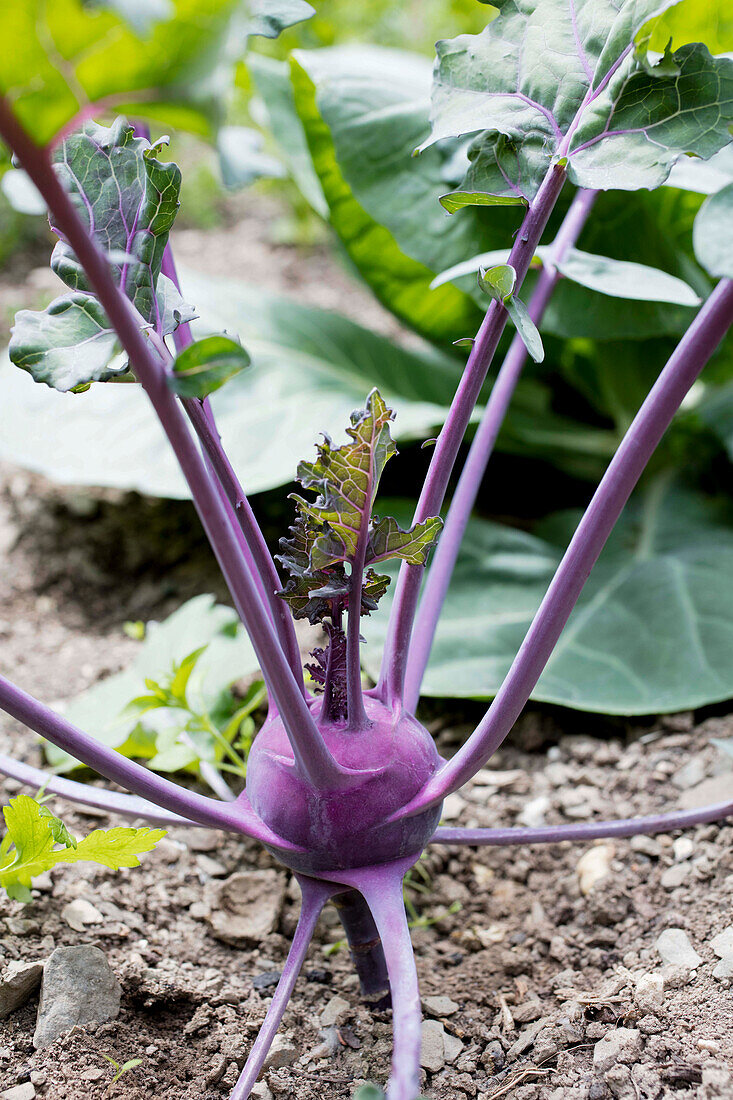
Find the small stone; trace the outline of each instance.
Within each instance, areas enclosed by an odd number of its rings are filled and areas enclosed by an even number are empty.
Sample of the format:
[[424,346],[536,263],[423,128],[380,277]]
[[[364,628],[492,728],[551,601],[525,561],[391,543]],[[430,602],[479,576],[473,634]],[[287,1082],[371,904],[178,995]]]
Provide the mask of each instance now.
[[278,985],[281,975],[281,971],[273,970],[269,970],[254,976],[252,980],[252,984],[255,989],[262,990],[273,988]]
[[527,802],[517,818],[518,824],[530,828],[542,827],[545,823],[545,815],[551,806],[551,801],[547,796],[541,795]]
[[718,962],[713,970],[713,977],[719,980],[721,980],[733,977],[733,954],[725,957]]
[[90,945],[55,948],[45,965],[37,1021],[33,1042],[36,1049],[43,1049],[77,1025],[96,1023],[117,1017],[120,1009],[121,988],[102,951]]
[[610,873],[610,864],[615,854],[615,847],[611,844],[598,844],[587,850],[579,860],[576,866],[576,872],[578,876],[581,892],[585,895],[589,894],[595,885],[607,877]]
[[446,1064],[453,1065],[460,1056],[463,1050],[463,1043],[458,1037],[446,1032],[444,1034],[444,1052]]
[[517,1006],[512,1006],[511,1012],[515,1023],[522,1024],[533,1022],[542,1016],[543,1012],[542,1006],[539,1000],[529,1000]]
[[657,1015],[663,1010],[665,985],[662,975],[658,973],[642,973],[636,978],[635,997],[636,1003],[643,1014]]
[[640,1031],[636,1029],[621,1027],[610,1032],[595,1044],[593,1055],[593,1065],[595,1070],[600,1073],[605,1073],[618,1062],[627,1063],[632,1063],[636,1061],[642,1049],[642,1043]]
[[634,851],[639,852],[652,858],[659,858],[662,850],[658,840],[654,837],[643,835],[639,835],[631,838],[630,846]]
[[227,870],[225,866],[219,861],[205,854],[199,854],[196,859],[196,864],[198,868],[205,876],[217,878],[226,876]]
[[694,852],[695,848],[693,841],[687,835],[674,839],[673,846],[674,859],[679,863],[690,858]]
[[680,862],[673,865],[665,869],[660,878],[661,885],[665,889],[672,890],[682,885],[689,875],[692,868],[691,862]]
[[465,811],[466,803],[462,796],[456,793],[452,793],[447,796],[443,802],[442,815],[442,819],[446,821],[453,821],[458,820]]
[[47,1074],[45,1070],[32,1070],[30,1074],[30,1080],[33,1085],[41,1089],[47,1082]]
[[697,785],[704,779],[705,773],[705,763],[702,756],[698,755],[691,758],[671,777],[671,781],[679,790],[687,790]]
[[13,960],[9,963],[5,975],[0,982],[0,1020],[4,1018],[27,1002],[40,984],[43,972],[43,963],[39,962],[25,963]]
[[724,958],[729,955],[733,954],[733,925],[730,925],[717,935],[710,941],[710,945],[715,954],[720,958]]
[[0,1093],[0,1100],[34,1100],[36,1093],[34,1085],[30,1082],[27,1082],[8,1089]]
[[692,971],[690,967],[677,964],[668,964],[663,966],[661,972],[665,985],[665,989],[676,989],[681,988],[689,984],[692,976]]
[[703,961],[701,956],[694,949],[685,931],[680,928],[668,928],[661,933],[656,942],[656,948],[664,963],[677,966],[682,966],[692,970],[696,969]]
[[729,772],[705,780],[689,790],[685,790],[679,800],[679,807],[684,810],[701,808],[707,805],[730,800],[733,783]]
[[337,1026],[351,1011],[351,1005],[342,997],[336,995],[329,1000],[320,1014],[319,1021],[322,1028]]
[[78,898],[64,905],[61,916],[74,931],[83,932],[86,926],[92,924],[98,924],[104,922],[104,916],[97,908],[84,898]]
[[293,1065],[297,1060],[299,1056],[299,1052],[297,1047],[293,1043],[281,1036],[276,1036],[273,1042],[263,1067],[265,1069],[270,1069],[281,1068]]
[[426,1012],[432,1016],[442,1018],[448,1017],[453,1015],[459,1011],[460,1006],[447,995],[429,995],[422,998],[422,1003]]
[[252,1087],[251,1092],[251,1096],[256,1098],[256,1100],[274,1100],[272,1092],[266,1082],[261,1081],[255,1083]]
[[203,828],[177,829],[176,834],[177,839],[184,844],[192,851],[199,853],[207,853],[217,850],[220,844],[220,836],[216,831]]
[[425,1020],[422,1026],[422,1040],[420,1060],[421,1067],[432,1073],[440,1071],[444,1066],[446,1061],[445,1054],[445,1033],[443,1024],[436,1020]]
[[225,880],[207,882],[205,889],[205,899],[209,907],[209,923],[215,937],[236,947],[241,947],[259,943],[267,936],[276,930],[285,897],[286,883],[284,876],[275,870],[268,869],[235,873]]
[[717,1054],[720,1050],[720,1045],[716,1040],[703,1039],[699,1039],[696,1044],[697,1048],[702,1051],[713,1054]]

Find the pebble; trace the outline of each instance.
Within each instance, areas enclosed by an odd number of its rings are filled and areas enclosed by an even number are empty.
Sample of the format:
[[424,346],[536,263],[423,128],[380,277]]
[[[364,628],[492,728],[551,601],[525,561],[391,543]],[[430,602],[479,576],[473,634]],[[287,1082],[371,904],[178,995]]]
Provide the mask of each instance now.
[[452,793],[444,799],[442,811],[441,820],[449,822],[458,820],[464,812],[466,807],[466,803],[462,796],[456,793]]
[[321,1027],[332,1027],[342,1022],[343,1018],[351,1012],[351,1005],[342,997],[336,995],[329,1000],[320,1014],[319,1018]]
[[703,757],[699,755],[691,758],[671,777],[672,784],[681,790],[686,790],[696,786],[703,780],[705,776],[706,766]]
[[635,986],[635,998],[638,1008],[645,1014],[657,1015],[663,1010],[665,987],[664,979],[661,974],[646,972],[637,976]]
[[733,955],[733,925],[730,925],[717,935],[710,941],[710,945],[715,954],[721,958],[725,958],[726,956]]
[[205,854],[199,854],[196,859],[196,865],[204,876],[218,878],[226,876],[227,872],[226,868],[220,861]]
[[640,1031],[636,1029],[621,1027],[610,1032],[595,1044],[593,1055],[593,1065],[595,1070],[600,1073],[605,1073],[618,1062],[627,1063],[634,1063],[642,1051],[642,1043]]
[[672,890],[682,885],[690,874],[692,867],[691,862],[685,861],[686,862],[676,863],[665,869],[660,878],[661,886],[667,890]]
[[271,1047],[263,1066],[263,1069],[268,1069],[281,1068],[293,1065],[297,1060],[300,1053],[298,1048],[293,1043],[282,1036],[276,1036]]
[[237,948],[259,943],[271,933],[276,930],[285,897],[286,883],[285,876],[274,870],[268,869],[235,873],[225,880],[207,882],[205,889],[205,899],[209,909],[208,921],[215,937]]
[[707,805],[730,800],[731,794],[731,776],[729,772],[705,780],[689,790],[684,791],[679,800],[679,807],[684,810],[701,808]]
[[445,1048],[445,1032],[443,1024],[439,1021],[430,1019],[422,1022],[422,1039],[420,1059],[420,1066],[432,1073],[438,1072],[446,1065]]
[[61,916],[72,929],[79,932],[84,932],[86,925],[97,924],[104,922],[104,916],[94,905],[84,898],[78,898],[64,905]]
[[582,855],[576,866],[576,872],[578,876],[581,892],[585,895],[589,894],[593,887],[607,877],[610,873],[610,864],[615,854],[615,847],[611,844],[606,843],[593,846]]
[[56,948],[45,964],[37,1022],[33,1042],[36,1049],[43,1049],[77,1025],[96,1023],[118,1016],[120,1008],[121,988],[102,951],[89,945]]
[[250,1095],[258,1100],[274,1100],[272,1092],[266,1082],[261,1081],[255,1083],[252,1087]]
[[643,835],[632,837],[629,845],[634,851],[639,852],[652,858],[657,858],[661,855],[662,849],[658,840],[654,837]]
[[551,805],[551,800],[546,795],[540,795],[526,803],[524,807],[517,818],[518,824],[530,828],[536,828],[545,825],[545,816]]
[[664,963],[672,965],[685,967],[691,970],[696,969],[703,961],[700,955],[694,949],[685,931],[680,928],[667,928],[661,933],[656,942],[656,948]]
[[8,1089],[0,1093],[0,1100],[34,1100],[36,1093],[34,1085],[30,1082],[27,1082]]
[[0,982],[0,1019],[3,1019],[26,1002],[35,991],[40,984],[43,972],[43,962],[33,962],[27,963],[15,961],[11,961],[7,967],[5,975]]
[[460,1006],[448,996],[444,995],[429,995],[422,998],[422,1004],[425,1011],[432,1016],[439,1017],[449,1017],[459,1011]]
[[673,846],[674,859],[679,862],[689,859],[692,855],[695,847],[693,842],[688,836],[684,836],[674,839]]

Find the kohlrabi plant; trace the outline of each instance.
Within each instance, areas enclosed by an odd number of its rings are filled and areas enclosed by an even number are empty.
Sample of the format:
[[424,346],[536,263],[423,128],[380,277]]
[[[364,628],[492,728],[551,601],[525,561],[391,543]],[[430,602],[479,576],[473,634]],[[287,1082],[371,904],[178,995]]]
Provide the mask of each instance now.
[[[479,725],[450,761],[443,760],[415,712],[429,649],[470,507],[526,354],[542,355],[535,327],[599,190],[657,188],[682,154],[707,159],[729,143],[733,109],[733,63],[696,44],[655,56],[637,36],[648,21],[671,5],[663,0],[507,0],[483,33],[438,44],[432,134],[422,146],[471,134],[468,175],[445,202],[453,210],[473,203],[520,206],[524,218],[504,261],[480,264],[479,280],[489,302],[442,430],[432,448],[424,484],[411,524],[378,514],[377,489],[385,464],[394,455],[388,406],[375,388],[352,416],[345,444],[323,439],[314,459],[301,462],[294,528],[282,542],[279,571],[219,437],[208,397],[250,361],[232,332],[193,337],[193,311],[178,286],[169,238],[177,206],[181,173],[163,159],[164,143],[120,116],[109,127],[91,119],[119,105],[129,114],[191,119],[197,68],[211,42],[180,0],[180,50],[174,50],[158,25],[141,44],[109,14],[65,0],[62,13],[28,0],[11,0],[0,15],[0,27],[17,46],[0,61],[0,135],[45,201],[58,242],[51,261],[66,290],[42,312],[21,311],[12,335],[10,358],[40,382],[81,395],[93,383],[138,383],[146,393],[178,461],[260,665],[268,695],[268,715],[249,752],[245,790],[233,800],[204,797],[132,762],[0,676],[0,707],[62,750],[132,792],[107,794],[2,759],[2,771],[28,784],[164,826],[193,823],[259,839],[296,876],[302,891],[302,913],[279,985],[231,1100],[245,1100],[259,1076],[324,904],[335,901],[365,994],[391,990],[395,1034],[389,1100],[415,1100],[420,1090],[420,1000],[401,884],[428,844],[525,844],[677,829],[733,814],[733,802],[641,819],[525,829],[442,828],[442,800],[471,779],[508,735],[545,666],[611,530],[673,416],[733,321],[729,202],[721,200],[704,210],[702,259],[720,280],[709,294],[630,424],[575,532],[503,683]],[[494,353],[510,317],[519,333],[494,385],[428,572],[450,476]],[[400,560],[378,681],[370,688],[362,680],[360,623],[377,614],[389,581],[381,563]],[[521,287],[559,197],[570,186],[576,190],[527,308],[522,304]],[[318,692],[307,689],[292,617],[322,624],[328,643],[308,664]],[[249,17],[274,26],[293,4],[258,0]],[[222,1],[204,6],[234,17],[243,7]]]

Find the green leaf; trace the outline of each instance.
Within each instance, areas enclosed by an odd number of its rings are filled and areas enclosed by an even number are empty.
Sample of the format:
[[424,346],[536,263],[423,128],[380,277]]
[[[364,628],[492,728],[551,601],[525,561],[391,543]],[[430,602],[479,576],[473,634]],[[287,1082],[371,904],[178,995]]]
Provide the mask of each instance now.
[[[212,396],[212,405],[231,459],[252,493],[292,481],[299,459],[313,447],[313,425],[343,423],[375,384],[397,415],[397,438],[425,438],[443,421],[463,368],[460,360],[428,348],[408,349],[337,314],[314,308],[245,284],[182,273],[186,297],[195,302],[211,328],[237,333],[252,357],[252,366]],[[95,386],[78,401],[33,385],[23,373],[0,364],[0,377],[4,406],[13,410],[13,416],[4,417],[0,440],[1,457],[40,470],[57,481],[128,488],[159,496],[188,497],[188,489],[145,396],[137,385]]]
[[649,49],[662,53],[671,39],[674,48],[693,42],[703,42],[713,55],[733,51],[733,11],[728,0],[683,0],[646,25],[642,30],[639,37],[645,40]]
[[695,220],[693,241],[696,255],[702,266],[713,276],[729,278],[733,277],[733,182],[705,201]]
[[240,344],[226,335],[217,335],[207,337],[190,345],[177,355],[173,365],[173,373],[169,378],[170,387],[179,397],[203,399],[218,389],[251,364],[250,356]]
[[629,300],[660,302],[692,307],[700,305],[701,299],[686,282],[667,273],[648,266],[590,254],[576,249],[571,249],[557,267],[564,277],[579,285],[608,296]]
[[[371,563],[396,558],[417,565],[425,565],[428,553],[436,543],[443,525],[439,517],[433,517],[406,530],[402,529],[394,518],[387,517],[376,521],[370,535],[367,562]],[[380,587],[384,585],[385,578],[379,577]]]
[[[13,42],[13,50],[5,49],[0,67],[0,90],[11,97],[15,114],[38,142],[44,145],[81,113],[103,100],[107,111],[135,108],[136,115],[149,115],[176,126],[207,134],[220,119],[223,93],[231,81],[231,46],[241,34],[241,5],[238,0],[208,0],[204,8],[198,0],[172,0],[170,17],[159,22],[153,17],[160,12],[160,3],[145,6],[151,18],[145,19],[141,2],[118,0],[114,12],[76,0],[7,0],[0,10],[0,33],[4,42]],[[137,27],[145,23],[146,36],[143,40],[128,21],[132,12]],[[124,3],[125,19],[120,15]]]
[[158,840],[166,835],[165,830],[144,828],[116,828],[108,830],[96,830],[77,843],[61,821],[33,799],[25,795],[18,795],[3,810],[7,832],[3,842],[0,860],[0,884],[10,896],[22,901],[30,901],[30,888],[34,877],[61,863],[96,862],[113,869],[139,866],[139,854],[152,850]]
[[[187,701],[200,713],[216,714],[223,702],[231,703],[229,689],[236,680],[257,670],[258,664],[252,647],[233,610],[216,604],[213,595],[202,595],[188,601],[162,623],[149,623],[145,638],[129,668],[107,678],[75,698],[64,710],[68,718],[106,745],[116,748],[125,755],[151,760],[156,756],[161,728],[156,722],[153,710],[149,715],[143,712],[166,698],[146,691],[146,680],[157,686],[176,675],[176,670],[186,669],[185,693]],[[58,772],[68,772],[80,766],[74,758],[47,742],[44,747],[49,762]],[[148,696],[150,701],[138,708],[130,707],[130,702]],[[168,710],[164,706],[159,713],[167,720]]]
[[126,110],[138,117],[152,117],[167,125],[210,135],[221,121],[227,94],[233,83],[233,67],[244,51],[248,35],[274,37],[282,29],[310,16],[314,10],[301,0],[197,0],[96,0],[8,0],[0,6],[0,36],[14,48],[5,50],[0,65],[0,92],[7,94],[20,121],[40,144],[46,144],[75,118],[90,114],[93,104],[103,104],[105,112]]
[[491,268],[484,268],[480,266],[478,270],[478,285],[486,293],[498,301],[505,303],[512,296],[516,283],[516,273],[513,267],[507,264],[502,264]]
[[22,310],[16,315],[9,347],[9,355],[14,364],[30,374],[36,382],[41,382],[61,392],[73,391],[79,387],[86,388],[91,381],[107,381],[127,372],[127,360],[115,361],[120,349],[116,334],[98,300],[85,293],[71,293],[56,299],[42,312]]
[[[163,255],[178,208],[181,174],[176,164],[159,162],[155,154],[157,148],[141,137],[135,137],[133,128],[122,117],[108,128],[89,121],[59,144],[54,154],[56,172],[83,222],[103,251],[108,254],[121,253],[125,258],[112,265],[117,283],[130,299],[142,318],[163,335],[156,291]],[[90,291],[85,274],[68,245],[61,240],[56,246],[51,263],[53,269],[72,290]]]
[[[517,216],[510,211],[488,220],[478,212],[448,223],[437,201],[454,175],[462,170],[463,155],[457,142],[431,150],[419,163],[411,154],[428,127],[430,67],[426,59],[406,52],[359,45],[312,51],[296,51],[292,65],[294,101],[328,208],[330,221],[355,266],[380,301],[408,325],[430,339],[449,342],[477,329],[482,316],[470,295],[451,287],[430,291],[433,272],[478,248],[487,249],[503,243],[515,226]],[[279,140],[282,146],[291,135],[291,125]]]
[[579,0],[570,6],[563,0],[507,0],[494,20],[480,33],[438,43],[433,98],[432,133],[421,149],[447,138],[478,133],[469,151],[470,167],[452,202],[462,204],[477,194],[530,202],[553,160],[565,160],[569,179],[580,186],[599,189],[653,188],[664,182],[676,158],[685,152],[708,158],[729,142],[729,125],[733,118],[733,61],[713,58],[703,45],[685,45],[673,55],[673,63],[650,69],[646,53],[633,50],[633,39],[650,17],[672,5],[658,0]]
[[531,318],[523,301],[515,295],[505,301],[505,307],[515,326],[516,330],[534,361],[538,363],[544,361],[544,350],[540,334]]
[[[534,700],[609,714],[649,714],[694,708],[730,698],[733,691],[733,557],[733,526],[729,509],[662,477],[633,497],[600,558],[532,696]],[[488,698],[494,695],[507,672],[579,518],[563,512],[540,525],[532,535],[480,519],[471,520],[442,615],[424,685],[425,696]],[[374,676],[386,619],[383,613],[364,624],[366,668]]]
[[264,178],[280,178],[285,175],[285,169],[281,160],[264,151],[264,137],[257,131],[243,126],[227,126],[221,128],[217,135],[217,149],[224,186],[231,189],[247,187],[257,180]]

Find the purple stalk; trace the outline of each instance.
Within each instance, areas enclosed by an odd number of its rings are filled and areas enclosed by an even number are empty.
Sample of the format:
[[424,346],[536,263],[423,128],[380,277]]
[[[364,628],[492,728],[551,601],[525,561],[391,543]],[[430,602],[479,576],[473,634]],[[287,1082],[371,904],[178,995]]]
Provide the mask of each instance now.
[[81,731],[65,719],[4,678],[0,675],[0,707],[17,720],[107,778],[121,785],[146,800],[198,824],[243,834],[283,850],[300,851],[299,847],[282,839],[258,818],[245,798],[241,798],[235,803],[224,803],[188,790],[154,773],[150,769],[130,760]]
[[350,890],[346,893],[340,893],[332,899],[347,936],[351,958],[360,981],[361,992],[364,997],[371,997],[386,992],[390,986],[383,946],[372,914],[362,895],[356,890]]
[[[414,517],[414,522],[421,522],[440,511],[459,448],[508,317],[504,304],[492,300],[474,343],[448,415],[438,438]],[[406,661],[423,572],[423,567],[404,563],[400,570],[390,617],[377,693],[388,706],[399,706],[402,702]],[[516,290],[521,287],[545,227],[565,182],[565,168],[554,163],[544,179],[515,239],[508,262],[516,271]]]
[[415,961],[403,899],[402,882],[405,872],[402,860],[392,865],[363,869],[358,874],[359,888],[371,911],[383,944],[390,984],[393,1013],[393,1045],[392,1072],[387,1088],[387,1100],[416,1100],[420,1090],[420,1061],[422,1030],[421,1005]]
[[129,300],[118,290],[106,259],[79,219],[48,158],[47,151],[38,147],[21,127],[4,98],[0,97],[0,135],[16,154],[44,198],[57,224],[82,264],[101,303],[111,321],[158,416],[182,468],[207,535],[229,585],[237,609],[250,634],[263,674],[284,722],[300,770],[316,788],[333,787],[343,781],[344,773],[331,756],[315,723],[275,635],[267,610],[260,601],[254,581],[243,557],[220,500],[169,387],[161,364],[140,330],[137,316]]
[[[145,819],[149,824],[165,827],[180,825],[189,826],[199,824],[186,817],[158,808],[154,803],[132,795],[101,789],[53,775],[4,755],[0,754],[0,773],[31,788],[48,792],[75,803],[93,807],[134,819]],[[214,828],[210,823],[202,827]]]
[[465,844],[475,846],[498,846],[540,843],[558,843],[564,841],[585,841],[603,838],[619,838],[677,830],[717,821],[723,818],[733,816],[733,798],[727,801],[709,805],[702,808],[636,818],[532,828],[481,829],[438,827],[430,842],[449,844]]
[[256,1081],[259,1076],[291,996],[298,976],[306,956],[318,919],[327,900],[338,888],[332,885],[299,875],[297,877],[302,893],[302,907],[297,927],[286,962],[263,1024],[258,1034],[241,1075],[229,1100],[247,1100]]
[[[201,402],[195,399],[183,399],[182,403],[204,449],[209,469],[213,471],[229,519],[237,531],[240,546],[257,586],[262,602],[266,604],[291,668],[301,690],[305,694],[301,659],[293,622],[286,605],[275,593],[283,587],[268,547],[248,499],[224,450],[210,403],[208,398]],[[180,292],[180,285],[171,246],[169,241],[163,255],[162,270]],[[194,342],[189,322],[179,325],[174,334],[175,349],[180,352]],[[149,141],[149,131],[145,128],[144,132]]]
[[483,720],[460,750],[392,820],[417,813],[438,802],[464,784],[484,764],[503,741],[525,705],[546,664],[578,598],[586,580],[637,481],[684,398],[733,321],[733,280],[723,280],[718,284],[686,332],[630,426],[584,514],[505,679]]
[[[417,705],[439,618],[472,509],[497,437],[527,358],[527,349],[520,336],[516,334],[498,374],[464,466],[424,585],[410,645],[405,675],[404,704],[407,711],[412,713]],[[557,283],[561,277],[556,264],[562,261],[575,244],[596,199],[597,191],[578,190],[573,200],[541,271],[528,306],[528,311],[535,324],[539,325]]]

